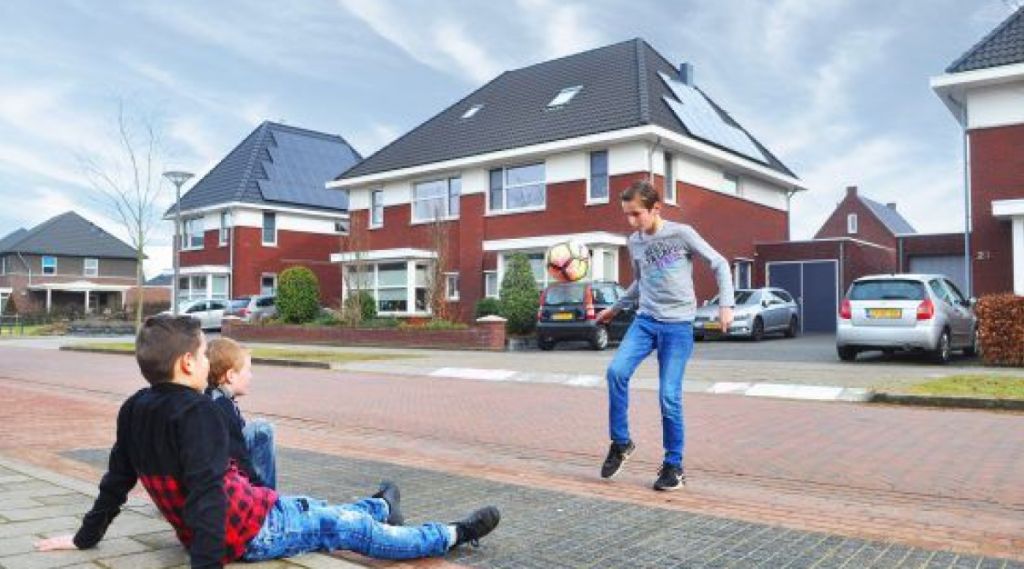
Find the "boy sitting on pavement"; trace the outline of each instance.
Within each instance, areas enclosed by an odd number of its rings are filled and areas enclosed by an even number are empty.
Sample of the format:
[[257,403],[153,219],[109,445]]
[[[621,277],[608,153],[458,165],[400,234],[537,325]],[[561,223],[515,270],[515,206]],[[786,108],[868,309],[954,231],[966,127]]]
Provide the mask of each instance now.
[[245,421],[235,399],[248,394],[252,378],[251,353],[229,337],[211,340],[207,351],[210,369],[206,394],[210,396],[221,412],[228,429],[230,450],[229,457],[237,461],[239,468],[254,485],[276,489],[276,455],[273,424],[261,419]]
[[287,557],[318,550],[350,550],[375,558],[406,559],[441,555],[464,542],[475,542],[495,529],[501,516],[494,506],[479,509],[463,520],[451,524],[427,523],[417,527],[389,526],[385,521],[401,510],[396,486],[387,484],[378,495],[352,504],[330,506],[326,502],[298,496],[279,496],[273,489],[252,485],[229,457],[228,433],[216,404],[201,392],[208,382],[209,364],[206,355],[206,340],[198,321],[188,317],[159,316],[147,319],[136,340],[136,356],[141,372],[151,386],[138,391],[122,404],[117,421],[116,441],[111,450],[108,469],[99,486],[100,493],[75,535],[64,535],[36,542],[38,551],[92,548],[100,541],[137,481],[141,482],[190,554],[192,568],[218,568],[235,560],[258,561]]

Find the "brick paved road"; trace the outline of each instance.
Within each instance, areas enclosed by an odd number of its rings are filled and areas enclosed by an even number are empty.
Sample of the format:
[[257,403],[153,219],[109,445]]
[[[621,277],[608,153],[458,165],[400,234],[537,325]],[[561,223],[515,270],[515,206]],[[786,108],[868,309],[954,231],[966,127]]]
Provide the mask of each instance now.
[[[906,545],[1021,558],[1024,551],[1024,490],[1018,479],[1024,467],[1024,415],[744,399],[724,396],[691,396],[687,402],[689,440],[687,464],[692,479],[687,491],[664,497],[647,489],[657,468],[660,431],[653,393],[634,393],[635,438],[642,444],[637,458],[613,485],[597,479],[595,470],[604,453],[604,392],[557,386],[494,384],[470,381],[352,375],[320,371],[257,368],[256,394],[242,407],[277,418],[284,445],[336,456],[380,461],[506,483],[538,487],[588,498],[611,499],[640,507],[703,514],[745,522],[873,540],[892,539]],[[47,358],[34,358],[39,351],[3,350],[0,383],[9,403],[0,409],[0,450],[87,478],[95,473],[58,453],[75,448],[99,448],[108,443],[116,402],[141,385],[130,357],[46,352]]]

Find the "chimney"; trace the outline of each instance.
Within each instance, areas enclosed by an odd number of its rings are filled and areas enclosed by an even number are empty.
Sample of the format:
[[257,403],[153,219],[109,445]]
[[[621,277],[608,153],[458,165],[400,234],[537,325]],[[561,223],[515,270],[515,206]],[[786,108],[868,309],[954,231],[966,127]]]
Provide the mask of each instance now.
[[858,189],[857,186],[847,186],[846,191],[848,197],[856,197]]
[[887,207],[895,211],[897,208],[897,204],[894,202],[890,202],[886,204]]
[[692,87],[694,84],[694,68],[692,64],[688,62],[684,62],[679,65],[678,73],[680,81],[685,84]]

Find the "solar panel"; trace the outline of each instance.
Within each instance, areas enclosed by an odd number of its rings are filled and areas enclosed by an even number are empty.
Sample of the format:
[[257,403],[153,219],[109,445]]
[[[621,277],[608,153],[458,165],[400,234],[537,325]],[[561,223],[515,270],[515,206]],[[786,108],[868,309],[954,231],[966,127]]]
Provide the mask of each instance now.
[[674,79],[663,73],[658,73],[678,100],[665,96],[663,98],[673,112],[694,136],[716,144],[763,163],[768,163],[767,159],[746,133],[740,129],[725,122],[719,113],[697,89]]
[[260,190],[266,200],[298,203],[331,208],[347,208],[347,198],[344,192],[326,189],[325,184],[358,160],[351,150],[341,141],[276,130],[272,132],[277,145],[268,145],[269,159],[263,161],[267,179],[258,180]]

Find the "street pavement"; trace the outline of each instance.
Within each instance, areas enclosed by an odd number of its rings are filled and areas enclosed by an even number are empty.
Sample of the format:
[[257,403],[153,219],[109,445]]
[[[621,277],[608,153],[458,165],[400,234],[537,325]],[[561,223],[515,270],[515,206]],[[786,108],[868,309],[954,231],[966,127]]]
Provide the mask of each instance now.
[[[450,554],[446,563],[484,567],[749,567],[1024,567],[1024,414],[925,409],[687,394],[687,488],[667,495],[649,490],[660,461],[660,426],[655,392],[634,389],[632,417],[638,452],[613,483],[599,479],[597,471],[606,449],[605,392],[599,388],[257,366],[253,395],[240,402],[247,414],[272,418],[279,428],[283,490],[341,500],[357,497],[383,476],[399,479],[412,520],[452,519],[478,504],[492,500],[507,512],[501,527],[482,547]],[[143,385],[131,357],[47,351],[0,344],[0,387],[5,395],[0,411],[0,456],[93,484],[99,477],[119,401]],[[29,555],[40,566],[55,566],[31,553],[8,554],[0,537],[0,567],[8,555]],[[4,509],[0,529],[13,522]],[[65,518],[82,510],[54,512]],[[414,566],[438,566],[434,560]]]

